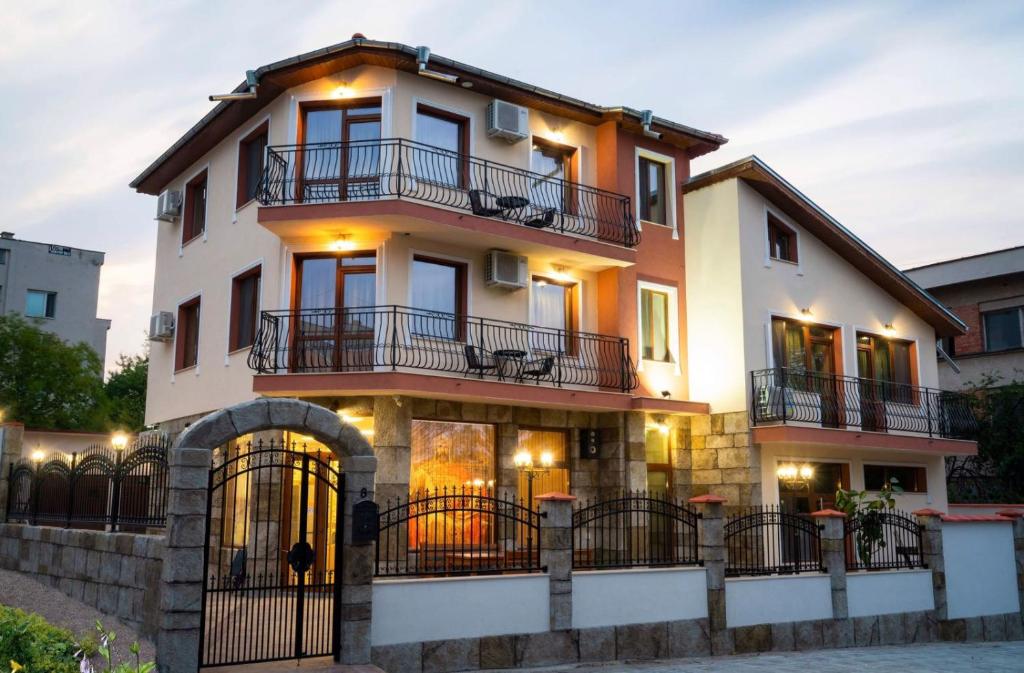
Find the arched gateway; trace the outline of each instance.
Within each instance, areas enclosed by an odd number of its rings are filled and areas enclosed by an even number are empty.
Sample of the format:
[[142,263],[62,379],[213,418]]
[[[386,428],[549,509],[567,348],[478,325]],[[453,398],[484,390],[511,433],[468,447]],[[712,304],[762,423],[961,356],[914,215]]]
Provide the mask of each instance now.
[[[357,502],[372,500],[376,461],[372,449],[357,428],[342,422],[335,413],[318,405],[290,399],[263,398],[210,414],[191,425],[176,441],[170,455],[166,554],[162,573],[161,622],[156,658],[161,673],[189,673],[208,666],[330,655],[345,663],[369,663],[372,547],[352,545],[352,508]],[[318,451],[298,443],[250,441],[253,434],[284,430],[315,439]],[[224,448],[215,463],[214,450]]]

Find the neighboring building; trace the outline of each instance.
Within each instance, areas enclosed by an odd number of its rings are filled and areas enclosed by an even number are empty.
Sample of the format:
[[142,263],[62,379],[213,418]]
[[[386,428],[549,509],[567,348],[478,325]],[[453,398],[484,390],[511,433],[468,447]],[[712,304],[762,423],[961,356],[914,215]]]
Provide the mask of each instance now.
[[10,232],[3,232],[0,236],[0,313],[7,314],[15,313],[25,316],[43,329],[70,343],[84,342],[94,349],[101,359],[105,358],[107,333],[111,320],[97,318],[100,272],[105,253],[60,245],[19,240]]
[[[370,436],[380,462],[376,490],[381,502],[419,489],[474,484],[522,495],[526,484],[512,463],[515,452],[550,453],[555,464],[535,492],[558,490],[588,498],[623,489],[668,490],[681,497],[715,492],[735,506],[780,503],[805,512],[830,505],[837,485],[872,489],[896,475],[907,490],[902,507],[946,506],[942,455],[974,452],[956,396],[936,395],[935,335],[962,336],[963,323],[756,158],[690,178],[690,160],[719,148],[726,138],[632,109],[594,105],[395,43],[356,39],[257,69],[230,101],[221,103],[131,183],[139,192],[161,196],[153,311],[167,313],[151,347],[146,420],[174,434],[202,415],[261,395],[299,397],[335,409]],[[790,466],[812,466],[814,477],[789,474]]]
[[979,383],[988,376],[994,376],[1005,383],[1024,380],[1024,245],[930,264],[906,270],[909,277],[955,313],[967,324],[969,330],[966,334],[940,339],[940,347],[948,358],[939,354],[938,369],[940,386],[955,389]]

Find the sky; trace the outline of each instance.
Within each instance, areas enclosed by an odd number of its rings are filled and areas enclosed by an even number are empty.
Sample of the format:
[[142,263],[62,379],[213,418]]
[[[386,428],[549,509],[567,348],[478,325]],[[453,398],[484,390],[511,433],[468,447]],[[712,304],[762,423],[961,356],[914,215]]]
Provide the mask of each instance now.
[[755,153],[895,265],[906,267],[1024,243],[1024,2],[658,2],[628,3],[449,0],[289,3],[278,1],[49,2],[0,0],[0,229],[14,231],[17,237],[105,251],[98,315],[112,319],[106,361],[143,350],[151,307],[155,246],[155,197],[136,194],[127,184],[212,107],[206,96],[233,90],[248,69],[347,40],[356,31],[375,39],[430,46],[432,52],[595,103],[653,110],[657,116],[725,135],[730,143],[693,163],[694,174]]

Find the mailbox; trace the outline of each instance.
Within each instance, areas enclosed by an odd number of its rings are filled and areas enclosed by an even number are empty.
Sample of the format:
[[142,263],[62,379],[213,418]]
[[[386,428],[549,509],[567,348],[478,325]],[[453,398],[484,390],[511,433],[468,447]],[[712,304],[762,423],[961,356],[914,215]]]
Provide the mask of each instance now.
[[376,541],[378,530],[378,519],[379,509],[377,504],[370,500],[364,500],[353,505],[352,520],[352,545],[365,545]]

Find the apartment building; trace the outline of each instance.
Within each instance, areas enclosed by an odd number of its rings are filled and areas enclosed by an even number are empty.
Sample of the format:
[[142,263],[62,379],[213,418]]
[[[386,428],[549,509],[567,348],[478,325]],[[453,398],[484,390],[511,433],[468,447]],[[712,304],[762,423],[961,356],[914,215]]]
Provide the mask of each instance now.
[[104,253],[56,244],[20,240],[11,232],[3,232],[0,236],[0,314],[19,314],[31,320],[42,329],[52,333],[69,343],[86,342],[103,360],[106,350],[106,340],[111,320],[97,317],[100,271],[104,261]]
[[[976,451],[962,399],[936,390],[935,338],[963,336],[965,324],[756,157],[692,178],[689,162],[725,144],[726,138],[632,108],[592,104],[429,53],[426,49],[356,37],[346,42],[259,68],[131,183],[137,191],[160,197],[147,420],[174,435],[203,414],[261,396],[302,398],[333,409],[369,437],[379,462],[376,494],[381,502],[424,489],[475,487],[506,493],[562,491],[586,498],[627,489],[669,492],[681,497],[718,493],[735,506],[779,503],[805,513],[830,505],[836,486],[876,489],[895,476],[907,491],[902,507],[945,507],[942,456]],[[548,467],[535,485],[520,468],[524,459]],[[307,438],[285,436],[320,456],[330,453]]]
[[939,383],[943,388],[958,389],[974,384],[981,384],[987,377],[995,377],[1004,383],[1024,379],[1024,245],[935,263],[906,270],[908,276],[956,314],[970,327],[966,334],[940,339],[938,358]]

